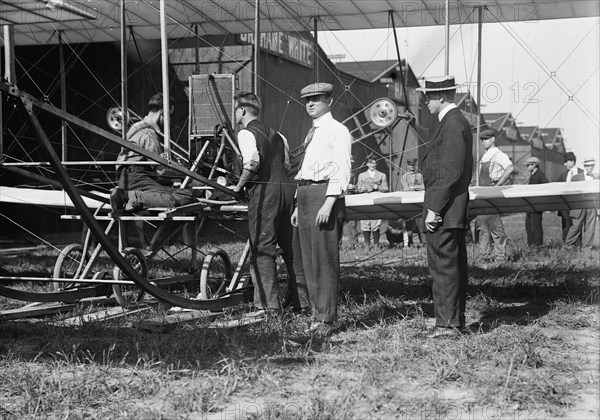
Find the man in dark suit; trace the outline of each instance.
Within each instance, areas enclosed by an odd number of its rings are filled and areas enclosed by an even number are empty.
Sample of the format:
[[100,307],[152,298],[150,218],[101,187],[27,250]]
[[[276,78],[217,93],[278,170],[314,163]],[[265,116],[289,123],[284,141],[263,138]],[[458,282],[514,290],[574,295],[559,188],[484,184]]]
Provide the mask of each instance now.
[[[527,241],[528,245],[541,246],[543,242],[542,212],[531,212],[526,213],[525,228],[526,226]],[[549,182],[544,172],[539,168],[540,164],[540,160],[536,157],[531,157],[526,160],[524,164],[530,174],[528,184],[541,184]]]
[[429,271],[433,279],[433,294],[436,325],[429,338],[457,337],[465,327],[466,288],[468,279],[465,237],[468,226],[468,208],[469,194],[468,189],[473,170],[472,135],[470,124],[454,103],[456,88],[453,75],[439,78],[425,80],[425,86],[418,89],[425,93],[427,106],[432,114],[437,115],[440,123],[429,141],[420,166],[423,172],[425,193],[423,211],[424,228],[427,235],[427,250]]
[[[571,182],[573,176],[578,174],[582,174],[584,171],[576,166],[576,157],[573,152],[567,152],[564,156],[564,164],[566,171],[561,174],[557,182]],[[562,235],[563,243],[565,243],[568,233],[572,224],[571,219],[569,214],[569,210],[560,210],[559,215],[563,221],[561,221],[562,227]]]

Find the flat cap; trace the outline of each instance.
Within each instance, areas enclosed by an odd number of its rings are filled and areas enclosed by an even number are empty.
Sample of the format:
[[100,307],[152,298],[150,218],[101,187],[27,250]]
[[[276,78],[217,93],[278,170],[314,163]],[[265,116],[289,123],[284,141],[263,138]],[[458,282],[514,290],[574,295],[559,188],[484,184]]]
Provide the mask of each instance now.
[[497,131],[492,129],[487,129],[489,130],[485,130],[480,133],[480,139],[488,139],[492,137],[498,137],[498,133]]
[[333,85],[329,83],[324,83],[320,82],[318,83],[314,83],[307,86],[303,88],[300,92],[300,97],[303,98],[312,96],[323,95],[333,95]]
[[584,160],[584,166],[587,165],[595,165],[596,163],[595,159],[591,157],[589,157]]
[[416,165],[417,161],[417,159],[415,158],[411,159],[407,159],[407,165],[414,165],[412,166]]
[[574,153],[572,152],[568,152],[564,154],[564,162],[566,162],[570,160],[575,161],[576,161],[576,158]]
[[524,165],[533,164],[537,165],[539,168],[540,163],[540,159],[536,157],[529,157],[524,163]]

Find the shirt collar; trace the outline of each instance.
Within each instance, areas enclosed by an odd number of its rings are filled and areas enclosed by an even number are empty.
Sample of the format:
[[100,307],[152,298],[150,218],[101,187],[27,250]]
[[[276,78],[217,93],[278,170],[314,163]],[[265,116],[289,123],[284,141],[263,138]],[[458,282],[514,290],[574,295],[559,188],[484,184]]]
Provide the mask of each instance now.
[[162,132],[158,126],[150,117],[151,116],[146,115],[143,119],[143,121],[156,131],[158,133],[162,135]]
[[333,119],[331,112],[326,112],[328,113],[324,114],[317,118],[313,120],[313,127],[317,128],[325,124]]
[[446,114],[451,110],[457,108],[455,104],[453,103],[449,103],[438,115],[439,121],[441,121]]

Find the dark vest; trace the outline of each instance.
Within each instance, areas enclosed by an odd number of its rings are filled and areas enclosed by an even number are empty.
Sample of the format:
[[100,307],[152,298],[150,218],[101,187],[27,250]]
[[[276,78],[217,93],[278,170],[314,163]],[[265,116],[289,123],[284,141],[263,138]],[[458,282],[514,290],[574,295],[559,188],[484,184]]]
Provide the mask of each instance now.
[[261,122],[257,120],[252,120],[245,128],[255,136],[257,148],[260,158],[260,163],[257,176],[253,181],[253,185],[248,188],[250,190],[258,186],[264,186],[275,185],[288,182],[287,172],[284,165],[285,161],[285,147],[283,139],[279,133]]

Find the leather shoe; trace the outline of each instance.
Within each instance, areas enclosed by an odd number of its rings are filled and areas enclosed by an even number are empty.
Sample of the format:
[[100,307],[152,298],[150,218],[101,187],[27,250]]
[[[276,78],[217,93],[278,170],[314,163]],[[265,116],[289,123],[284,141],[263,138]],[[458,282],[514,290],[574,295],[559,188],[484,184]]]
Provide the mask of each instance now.
[[457,327],[435,327],[426,337],[430,339],[445,338],[458,338],[461,334],[461,330]]
[[127,201],[127,195],[124,189],[117,187],[111,189],[110,194],[110,203],[112,212],[116,212],[120,210],[124,209]]

